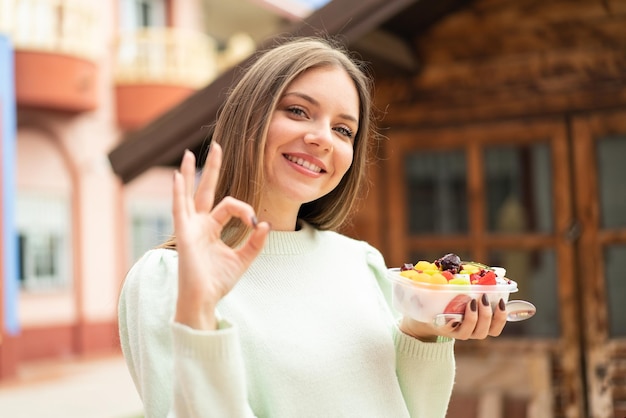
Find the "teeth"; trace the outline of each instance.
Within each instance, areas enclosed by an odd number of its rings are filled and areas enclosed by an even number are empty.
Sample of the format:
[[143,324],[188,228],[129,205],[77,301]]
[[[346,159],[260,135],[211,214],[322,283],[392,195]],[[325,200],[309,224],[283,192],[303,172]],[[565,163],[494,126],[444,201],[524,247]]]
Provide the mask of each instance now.
[[287,154],[286,158],[290,161],[311,171],[318,173],[322,171],[321,167],[320,167],[309,162],[301,158],[294,157]]

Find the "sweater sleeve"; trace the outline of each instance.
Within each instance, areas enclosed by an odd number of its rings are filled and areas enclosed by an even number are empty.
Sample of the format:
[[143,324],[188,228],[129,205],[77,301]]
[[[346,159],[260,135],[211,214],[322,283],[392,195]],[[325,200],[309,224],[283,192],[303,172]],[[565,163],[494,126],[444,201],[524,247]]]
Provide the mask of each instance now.
[[245,374],[237,330],[224,321],[220,321],[219,329],[215,331],[198,331],[172,321],[177,297],[177,254],[174,250],[150,250],[135,264],[126,277],[119,300],[118,315],[121,347],[131,375],[144,405],[145,417],[254,417],[247,401]]
[[452,391],[455,375],[454,340],[449,340],[442,342],[429,343],[420,341],[401,332],[397,326],[399,315],[392,307],[391,298],[391,282],[386,278],[387,270],[382,253],[370,246],[367,255],[370,268],[376,279],[386,302],[386,308],[392,318],[391,326],[396,352],[396,372],[401,390],[411,417],[416,418],[428,418],[445,417]]

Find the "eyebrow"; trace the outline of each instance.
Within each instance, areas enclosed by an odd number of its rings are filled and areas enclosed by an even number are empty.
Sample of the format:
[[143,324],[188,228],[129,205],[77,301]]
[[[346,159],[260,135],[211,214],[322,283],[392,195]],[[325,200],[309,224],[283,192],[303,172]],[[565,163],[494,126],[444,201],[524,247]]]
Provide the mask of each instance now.
[[[320,104],[317,100],[310,96],[304,93],[298,92],[286,92],[283,97],[288,97],[286,96],[294,95],[299,97],[313,104],[313,105],[320,106]],[[357,124],[358,124],[358,119],[353,116],[349,114],[340,114],[339,116],[344,119],[351,121]]]

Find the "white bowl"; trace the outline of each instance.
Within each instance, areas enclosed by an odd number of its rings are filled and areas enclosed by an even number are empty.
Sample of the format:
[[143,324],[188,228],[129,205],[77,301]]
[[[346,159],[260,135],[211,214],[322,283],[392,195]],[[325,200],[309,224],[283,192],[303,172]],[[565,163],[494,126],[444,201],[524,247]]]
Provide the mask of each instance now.
[[392,284],[392,305],[395,310],[420,322],[433,322],[438,314],[449,313],[464,314],[467,303],[473,298],[479,303],[483,294],[487,295],[491,306],[494,311],[501,298],[506,304],[510,294],[518,290],[516,282],[509,280],[509,284],[482,285],[466,284],[457,285],[451,284],[434,284],[416,281],[401,276],[399,268],[390,268],[387,275]]

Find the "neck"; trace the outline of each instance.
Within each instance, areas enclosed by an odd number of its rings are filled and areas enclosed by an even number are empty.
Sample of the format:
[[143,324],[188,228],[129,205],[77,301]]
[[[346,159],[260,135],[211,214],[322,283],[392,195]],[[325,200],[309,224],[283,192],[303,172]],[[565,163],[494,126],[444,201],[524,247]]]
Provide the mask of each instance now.
[[299,205],[282,205],[270,202],[261,202],[260,208],[257,214],[258,221],[268,222],[274,231],[294,231],[297,227],[297,217],[299,209]]

